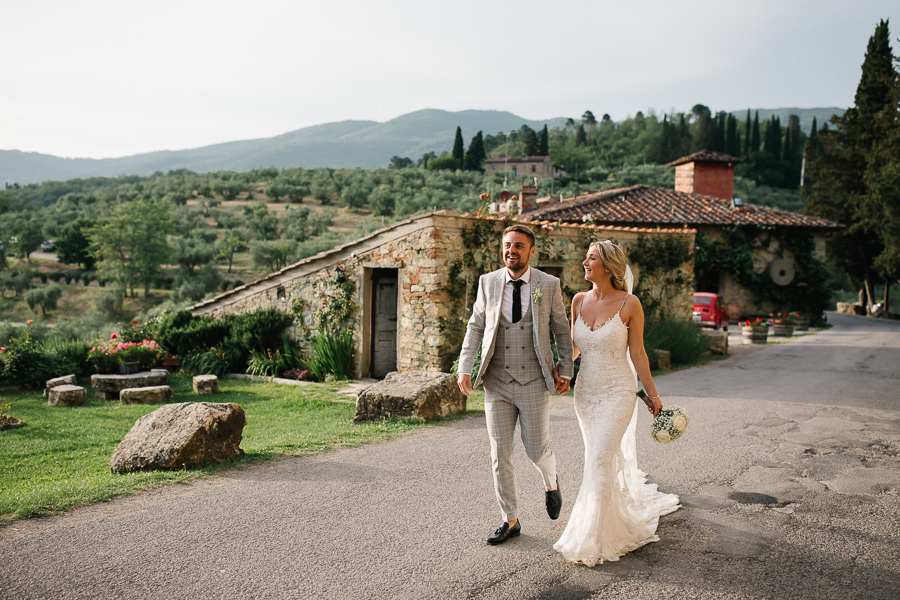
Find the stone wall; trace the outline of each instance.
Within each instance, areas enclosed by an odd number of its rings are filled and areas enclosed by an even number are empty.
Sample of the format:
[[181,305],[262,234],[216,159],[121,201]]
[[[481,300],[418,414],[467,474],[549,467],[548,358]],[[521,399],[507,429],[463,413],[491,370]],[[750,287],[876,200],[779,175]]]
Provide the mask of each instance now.
[[[767,314],[779,308],[770,304],[757,305],[750,290],[741,286],[731,274],[726,272],[721,272],[719,278],[719,286],[718,293],[724,297],[730,320],[735,323],[739,318],[762,314]],[[795,257],[788,248],[783,248],[774,237],[768,246],[754,251],[753,268],[756,273],[764,273],[769,267],[771,262],[777,259],[786,259],[792,263]],[[825,261],[826,243],[825,236],[822,232],[814,235],[815,248],[812,256],[821,261]],[[725,242],[725,237],[721,227],[698,228],[701,234],[717,242]]]
[[[301,319],[295,335],[304,352],[310,333],[315,331],[315,311],[319,306],[328,281],[338,265],[356,286],[357,315],[355,329],[357,343],[356,376],[368,376],[371,362],[371,330],[372,274],[375,269],[396,269],[398,277],[397,370],[448,371],[458,354],[462,333],[477,291],[479,273],[459,273],[460,285],[452,286],[450,279],[453,265],[464,255],[463,229],[473,227],[473,218],[442,211],[401,222],[356,241],[306,259],[261,279],[193,306],[193,313],[219,316],[273,307],[288,313],[299,299]],[[611,239],[626,246],[640,235],[661,235],[684,234],[685,230],[648,230],[632,228],[601,228],[585,226],[542,227],[532,224],[538,235],[539,252],[532,264],[561,278],[568,309],[572,294],[590,287],[584,280],[581,264],[591,239]],[[495,221],[496,238],[491,247],[482,251],[492,268],[500,268],[500,241],[503,221]],[[692,289],[687,289],[677,296],[678,312],[690,318]],[[451,297],[450,288],[461,291],[458,297]],[[694,231],[686,230],[692,243]]]

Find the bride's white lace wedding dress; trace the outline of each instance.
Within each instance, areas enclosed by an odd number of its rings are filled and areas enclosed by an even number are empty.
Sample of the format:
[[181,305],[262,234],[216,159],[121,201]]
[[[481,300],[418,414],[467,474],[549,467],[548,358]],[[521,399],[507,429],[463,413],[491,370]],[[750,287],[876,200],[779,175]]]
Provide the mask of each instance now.
[[564,532],[553,547],[570,560],[592,566],[605,561],[616,561],[621,556],[650,542],[660,540],[656,534],[659,517],[680,508],[677,495],[659,492],[656,485],[647,483],[646,474],[639,470],[636,463],[635,430],[637,417],[636,394],[636,379],[629,361],[627,346],[628,330],[618,312],[611,319],[594,329],[590,328],[579,315],[573,328],[574,341],[580,350],[582,361],[574,392],[574,402],[585,445],[585,460],[583,481]]

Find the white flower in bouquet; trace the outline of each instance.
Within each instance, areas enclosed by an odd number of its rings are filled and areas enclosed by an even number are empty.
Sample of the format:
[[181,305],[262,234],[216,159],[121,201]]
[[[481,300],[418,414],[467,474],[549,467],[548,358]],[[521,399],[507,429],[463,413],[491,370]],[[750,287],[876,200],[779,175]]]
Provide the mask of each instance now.
[[671,423],[672,427],[679,431],[684,431],[687,425],[687,418],[681,414],[673,416]]
[[682,435],[689,423],[689,419],[686,410],[680,407],[674,406],[667,408],[663,408],[651,424],[651,434],[654,440],[661,443],[667,443],[673,441]]

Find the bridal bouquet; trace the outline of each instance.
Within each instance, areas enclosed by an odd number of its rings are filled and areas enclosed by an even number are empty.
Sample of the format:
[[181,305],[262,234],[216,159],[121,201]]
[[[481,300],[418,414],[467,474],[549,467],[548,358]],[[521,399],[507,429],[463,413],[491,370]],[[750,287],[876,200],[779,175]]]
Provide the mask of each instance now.
[[667,408],[663,408],[653,421],[651,425],[651,435],[655,441],[662,443],[667,443],[673,441],[682,435],[687,426],[689,421],[687,413],[684,408],[675,406]]

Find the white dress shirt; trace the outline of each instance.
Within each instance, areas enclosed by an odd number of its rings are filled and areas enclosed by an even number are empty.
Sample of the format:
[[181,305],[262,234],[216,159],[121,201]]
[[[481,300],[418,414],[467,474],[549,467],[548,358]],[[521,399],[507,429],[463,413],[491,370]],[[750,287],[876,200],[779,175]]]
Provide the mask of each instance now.
[[[514,287],[511,283],[513,281],[507,269],[506,274],[502,307],[502,316],[512,323],[512,307]],[[522,318],[524,318],[530,306],[530,286],[531,266],[525,272],[519,279],[525,283],[520,287],[521,300]]]

